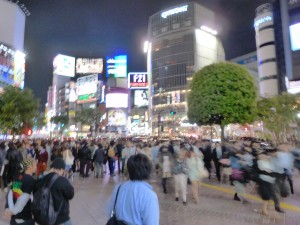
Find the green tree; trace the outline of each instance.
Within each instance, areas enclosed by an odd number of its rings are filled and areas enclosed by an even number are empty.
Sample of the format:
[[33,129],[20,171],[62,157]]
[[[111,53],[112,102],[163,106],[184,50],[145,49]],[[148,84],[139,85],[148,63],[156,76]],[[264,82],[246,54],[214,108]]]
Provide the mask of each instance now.
[[273,133],[277,142],[282,142],[286,141],[286,135],[292,123],[297,123],[299,119],[297,115],[300,109],[299,96],[286,93],[270,98],[264,98],[258,101],[257,104],[258,111],[257,115],[259,120],[263,121],[264,127]]
[[256,88],[252,77],[246,69],[240,65],[226,62],[208,65],[193,75],[193,79],[191,83],[191,90],[188,96],[188,117],[191,123],[197,123],[198,125],[219,124],[221,127],[222,141],[224,138],[224,127],[229,124],[234,123],[239,123],[244,124],[253,122],[256,117],[256,101],[257,97]]
[[32,128],[34,122],[34,118],[38,115],[39,104],[39,100],[35,98],[31,90],[26,88],[23,90],[12,86],[8,86],[4,88],[4,93],[0,97],[0,129],[6,132],[10,130],[14,134],[19,134],[27,129]]
[[100,124],[100,119],[103,115],[103,113],[101,109],[97,107],[98,108],[92,109],[93,108],[82,109],[76,112],[75,121],[75,122],[79,122],[83,125],[88,125],[92,126],[95,125],[96,131],[97,133],[97,129],[99,122]]
[[62,115],[60,116],[56,116],[52,117],[50,121],[52,121],[50,122],[58,125],[62,128],[64,129],[68,124],[69,122],[69,117],[67,116]]

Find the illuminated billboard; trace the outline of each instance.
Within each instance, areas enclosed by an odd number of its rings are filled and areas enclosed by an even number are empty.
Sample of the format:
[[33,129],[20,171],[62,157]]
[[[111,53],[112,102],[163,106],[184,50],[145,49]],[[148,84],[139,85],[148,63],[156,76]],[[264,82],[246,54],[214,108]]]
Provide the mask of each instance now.
[[58,75],[72,77],[76,76],[75,75],[75,57],[68,56],[59,54],[59,55],[56,56],[53,61],[53,74]]
[[81,77],[77,79],[77,86],[76,84],[77,91],[77,95],[84,95],[94,93],[98,92],[97,91],[98,76],[99,75],[96,74],[92,75]]
[[77,59],[76,60],[76,73],[79,74],[85,74],[102,73],[103,71],[103,59],[101,58],[79,58]]
[[128,106],[128,94],[124,93],[110,93],[106,95],[106,108],[127,108]]
[[96,101],[96,97],[95,93],[90,93],[92,94],[79,95],[77,100],[77,104],[79,104],[83,103]]
[[120,109],[115,109],[113,110],[109,110],[108,113],[108,126],[123,126],[127,124],[127,117],[126,112]]
[[16,50],[14,57],[14,85],[21,88],[22,89],[24,88],[24,84],[25,70],[25,55],[23,52],[17,51]]
[[20,51],[16,51],[12,48],[4,44],[0,43],[0,80],[5,83],[8,84],[13,85],[22,89],[24,88],[25,66],[25,55],[24,53]]
[[291,25],[290,27],[290,31],[291,47],[292,51],[295,51],[300,50],[300,23],[296,23],[298,24]]
[[1,81],[11,85],[15,84],[14,83],[14,55],[15,51],[11,48],[5,45],[0,43],[0,79]]
[[148,77],[147,73],[143,72],[139,72],[141,73],[129,73],[128,76],[128,88],[133,89],[147,89],[148,87]]
[[127,77],[127,55],[120,55],[112,57],[107,57],[107,62],[106,60],[107,68],[107,77],[113,77],[118,78],[123,77]]
[[148,96],[148,90],[135,90],[134,93],[134,106],[137,107],[147,107],[149,103]]

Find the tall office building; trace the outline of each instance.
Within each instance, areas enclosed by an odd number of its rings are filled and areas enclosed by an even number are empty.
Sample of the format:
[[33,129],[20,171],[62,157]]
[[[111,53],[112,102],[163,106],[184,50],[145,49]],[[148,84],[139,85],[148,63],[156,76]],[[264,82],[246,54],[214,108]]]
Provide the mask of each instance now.
[[154,14],[149,18],[148,32],[149,44],[147,50],[147,68],[149,76],[149,97],[150,101],[149,106],[149,116],[152,122],[149,124],[153,134],[168,134],[180,132],[182,128],[181,123],[187,124],[187,96],[189,89],[189,84],[194,73],[205,66],[213,63],[225,60],[225,55],[224,50],[215,30],[215,17],[214,12],[194,2],[190,2],[183,4],[177,5]]
[[263,4],[256,9],[256,16],[254,21],[254,25],[256,33],[256,38],[260,83],[260,97],[271,97],[285,91],[289,91],[292,87],[292,93],[300,92],[300,21],[300,0],[273,0],[269,3]]

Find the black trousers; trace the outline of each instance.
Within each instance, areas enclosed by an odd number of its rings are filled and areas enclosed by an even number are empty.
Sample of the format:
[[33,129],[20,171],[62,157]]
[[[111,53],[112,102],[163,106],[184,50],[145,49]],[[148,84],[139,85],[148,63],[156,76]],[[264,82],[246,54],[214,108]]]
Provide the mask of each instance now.
[[87,176],[88,176],[90,168],[90,160],[80,160],[80,174],[82,177]]

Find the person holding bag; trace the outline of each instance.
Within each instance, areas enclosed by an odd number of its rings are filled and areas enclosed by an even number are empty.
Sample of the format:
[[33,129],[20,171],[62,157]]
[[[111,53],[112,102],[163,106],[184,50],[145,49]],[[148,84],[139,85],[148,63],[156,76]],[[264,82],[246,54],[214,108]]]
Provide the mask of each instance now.
[[158,198],[151,185],[146,181],[150,178],[152,167],[150,160],[145,155],[141,154],[136,155],[132,156],[128,159],[127,165],[130,181],[125,182],[121,185],[117,185],[114,190],[112,196],[109,206],[109,210],[110,218],[107,225],[121,224],[149,225],[159,225],[159,207]]

